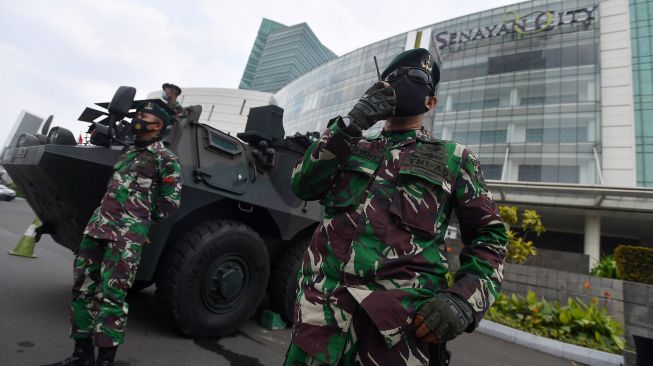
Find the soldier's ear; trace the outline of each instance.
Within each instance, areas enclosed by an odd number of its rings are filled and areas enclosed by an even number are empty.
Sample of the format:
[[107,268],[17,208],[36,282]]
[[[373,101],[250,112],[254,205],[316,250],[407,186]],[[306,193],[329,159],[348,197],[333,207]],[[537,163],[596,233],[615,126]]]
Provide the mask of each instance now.
[[427,96],[425,100],[425,106],[429,111],[433,109],[437,106],[437,103],[438,101],[436,96]]

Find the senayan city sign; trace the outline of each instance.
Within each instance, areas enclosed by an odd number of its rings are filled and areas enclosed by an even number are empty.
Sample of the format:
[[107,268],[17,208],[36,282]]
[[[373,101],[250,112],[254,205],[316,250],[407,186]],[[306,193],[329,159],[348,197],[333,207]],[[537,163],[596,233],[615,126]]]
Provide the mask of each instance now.
[[514,11],[510,11],[503,15],[501,23],[493,25],[457,32],[444,31],[436,34],[435,39],[440,49],[447,47],[452,45],[510,34],[524,35],[550,31],[564,25],[578,23],[582,23],[588,26],[594,19],[594,13],[598,8],[598,4],[590,7],[558,12],[554,11],[535,11],[523,16]]

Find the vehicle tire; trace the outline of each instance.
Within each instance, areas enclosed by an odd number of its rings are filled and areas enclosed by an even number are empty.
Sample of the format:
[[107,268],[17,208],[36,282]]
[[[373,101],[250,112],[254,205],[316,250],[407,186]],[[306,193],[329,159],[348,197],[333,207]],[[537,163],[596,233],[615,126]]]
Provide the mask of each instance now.
[[297,283],[297,274],[301,268],[303,258],[310,243],[311,237],[296,240],[283,249],[278,261],[272,270],[269,283],[268,292],[270,299],[270,306],[272,310],[279,313],[286,322],[292,325],[293,319],[293,311],[296,299]]
[[201,223],[167,247],[161,262],[157,282],[156,299],[158,307],[174,327],[182,333],[193,338],[206,338],[219,337],[231,334],[241,327],[255,312],[264,295],[269,275],[269,258],[266,246],[257,233],[244,224],[226,220],[217,220]]

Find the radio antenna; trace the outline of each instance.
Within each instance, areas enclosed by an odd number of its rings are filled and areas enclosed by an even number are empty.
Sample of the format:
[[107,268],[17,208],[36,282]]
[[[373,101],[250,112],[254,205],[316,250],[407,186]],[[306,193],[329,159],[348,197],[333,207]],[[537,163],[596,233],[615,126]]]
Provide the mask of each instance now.
[[378,81],[382,81],[381,76],[378,65],[376,56],[373,56],[374,61],[376,69],[378,80]]

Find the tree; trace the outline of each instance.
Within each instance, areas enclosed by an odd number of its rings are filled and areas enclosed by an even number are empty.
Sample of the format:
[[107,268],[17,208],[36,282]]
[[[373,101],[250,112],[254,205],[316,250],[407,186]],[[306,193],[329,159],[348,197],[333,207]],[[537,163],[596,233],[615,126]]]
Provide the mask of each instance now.
[[519,213],[517,207],[513,206],[500,206],[499,209],[500,216],[508,228],[509,241],[507,251],[506,262],[510,263],[521,264],[525,263],[529,257],[536,255],[537,251],[531,240],[527,240],[528,235],[534,233],[539,236],[546,231],[542,223],[540,215],[534,210],[525,210],[521,216],[521,227],[523,236],[509,228],[519,224]]

